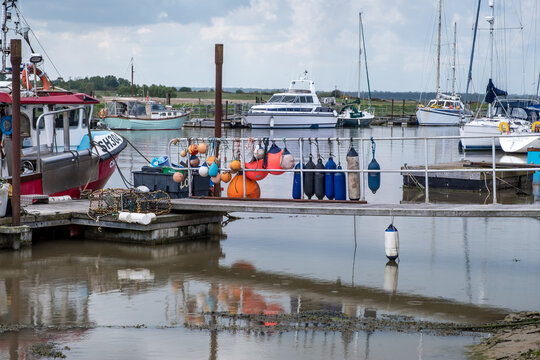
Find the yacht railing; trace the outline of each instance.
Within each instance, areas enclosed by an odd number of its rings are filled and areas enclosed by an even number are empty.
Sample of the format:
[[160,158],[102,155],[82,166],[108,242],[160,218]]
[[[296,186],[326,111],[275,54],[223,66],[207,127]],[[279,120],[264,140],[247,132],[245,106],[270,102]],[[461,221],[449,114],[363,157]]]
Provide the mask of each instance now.
[[[429,174],[436,173],[448,173],[452,172],[465,173],[492,173],[492,185],[493,203],[497,204],[497,172],[513,172],[518,171],[531,172],[540,171],[540,165],[519,166],[507,167],[497,167],[496,158],[496,139],[503,137],[523,137],[540,136],[540,133],[527,134],[480,136],[465,136],[469,139],[487,138],[491,139],[491,168],[453,168],[437,169],[431,168],[428,159],[428,141],[459,140],[465,137],[459,136],[406,137],[335,138],[331,137],[325,138],[318,137],[306,138],[299,137],[281,138],[259,137],[239,138],[210,138],[196,137],[171,139],[168,144],[168,156],[172,161],[171,150],[172,145],[182,146],[187,150],[189,145],[203,142],[219,144],[239,144],[241,167],[239,171],[269,172],[274,171],[300,173],[301,199],[305,198],[303,183],[303,174],[308,172],[337,173],[360,173],[360,201],[365,201],[366,187],[366,175],[372,173],[380,174],[385,173],[414,174],[424,173],[425,183],[424,187],[425,195],[425,203],[429,203]],[[423,163],[414,166],[424,165],[424,169],[414,169],[406,168],[370,170],[365,166],[365,146],[373,141],[422,141],[424,145]],[[329,142],[329,143],[358,145],[359,153],[359,169],[304,169],[304,150],[306,141],[310,147],[310,155],[313,143]],[[247,169],[245,166],[248,154],[246,145],[261,142],[265,140],[272,142],[280,142],[284,144],[298,142],[299,150],[297,154],[292,153],[296,163],[300,162],[300,169]],[[192,194],[192,178],[195,168],[191,167],[188,154],[185,168],[172,167],[176,170],[188,171],[189,193]],[[229,171],[229,168],[220,167],[219,172]],[[244,189],[246,189],[246,177],[243,176]],[[244,199],[247,194],[244,190]],[[251,159],[251,153],[248,158]]]

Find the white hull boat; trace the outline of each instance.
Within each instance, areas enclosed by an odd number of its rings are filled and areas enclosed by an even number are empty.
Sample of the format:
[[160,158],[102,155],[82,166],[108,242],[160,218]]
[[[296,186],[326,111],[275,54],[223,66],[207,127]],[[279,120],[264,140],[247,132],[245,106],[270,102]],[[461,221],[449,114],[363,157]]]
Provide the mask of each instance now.
[[503,151],[510,153],[527,153],[529,148],[540,148],[540,134],[536,135],[518,137],[510,135],[501,137],[500,140],[500,145]]
[[[419,107],[416,112],[417,121],[419,125],[438,126],[436,125],[447,126],[456,126],[469,121],[471,116],[470,114],[464,111],[461,107],[458,109],[449,108],[448,106],[444,108],[433,108],[428,105],[428,107]],[[441,102],[445,102],[442,99]]]

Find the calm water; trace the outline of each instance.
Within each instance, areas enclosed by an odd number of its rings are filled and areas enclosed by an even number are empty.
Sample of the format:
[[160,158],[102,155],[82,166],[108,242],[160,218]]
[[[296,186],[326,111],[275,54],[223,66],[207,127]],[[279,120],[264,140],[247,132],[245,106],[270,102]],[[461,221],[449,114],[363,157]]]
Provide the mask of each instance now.
[[[384,253],[383,232],[392,219],[383,217],[316,216],[251,214],[235,213],[240,219],[228,223],[224,229],[227,239],[150,247],[76,240],[50,240],[51,235],[45,235],[30,248],[20,252],[0,252],[0,320],[5,324],[56,327],[50,330],[12,332],[0,334],[0,358],[12,359],[29,358],[31,345],[51,341],[71,349],[62,351],[70,359],[112,358],[117,359],[178,358],[209,359],[353,359],[465,359],[465,346],[481,340],[473,336],[438,336],[427,333],[403,333],[395,331],[324,332],[316,331],[267,332],[194,330],[191,326],[208,326],[214,319],[202,313],[213,311],[242,314],[276,311],[287,314],[317,310],[337,311],[361,317],[373,316],[406,315],[421,320],[479,323],[501,319],[511,311],[538,310],[540,262],[539,221],[535,219],[495,218],[395,218],[394,223],[400,233],[400,264],[388,263]],[[368,137],[457,135],[457,128],[393,128],[375,127],[371,129],[334,129],[302,133],[306,137]],[[375,155],[382,168],[398,168],[404,164],[423,164],[424,142],[388,142],[378,141]],[[211,136],[212,131],[195,130],[179,132],[123,132],[148,158],[164,155],[169,138],[183,136]],[[397,203],[412,196],[403,192],[401,175],[383,173],[381,187],[375,195],[368,191],[365,198],[372,203]],[[465,155],[458,152],[457,139],[428,143],[430,164],[456,161],[466,157],[475,159],[490,158],[485,154]],[[292,175],[270,176],[259,183],[264,197],[291,197]],[[126,174],[145,165],[145,161],[129,147],[120,156],[120,169]],[[482,203],[486,194],[446,192],[434,201],[460,202],[469,196]],[[296,132],[242,132],[236,129],[225,136],[295,136]],[[507,192],[505,202],[532,202],[534,197]],[[120,175],[114,174],[109,187],[123,187]],[[328,144],[320,143],[318,149],[324,159],[328,157]],[[371,161],[371,151],[366,143],[365,164]],[[340,147],[342,164],[349,144]],[[298,144],[288,144],[291,150],[298,149]]]

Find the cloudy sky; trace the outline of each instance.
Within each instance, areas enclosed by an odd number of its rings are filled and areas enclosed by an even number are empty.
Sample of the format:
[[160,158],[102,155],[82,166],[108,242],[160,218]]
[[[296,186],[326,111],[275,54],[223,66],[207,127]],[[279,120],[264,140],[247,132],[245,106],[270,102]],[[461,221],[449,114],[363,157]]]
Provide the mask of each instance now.
[[[224,43],[223,87],[283,88],[306,69],[320,90],[356,90],[358,86],[358,12],[362,12],[371,87],[375,90],[402,91],[435,91],[436,30],[437,0],[155,0],[151,1],[133,0],[18,0],[18,7],[51,60],[45,63],[45,69],[51,78],[69,78],[109,74],[130,79],[130,58],[134,59],[135,83],[158,84],[171,86],[214,87],[214,44]],[[495,0],[496,26],[513,29],[497,32],[495,52],[494,80],[496,85],[515,93],[535,93],[540,65],[539,0]],[[450,89],[451,48],[453,40],[453,21],[457,22],[457,91],[464,92],[471,46],[476,0],[447,0],[443,2],[442,67],[441,83],[444,91]],[[489,13],[488,0],[483,0],[480,12],[480,23],[473,75],[473,90],[484,91],[489,74],[488,35],[486,17]],[[361,72],[362,90],[366,89],[364,67]]]

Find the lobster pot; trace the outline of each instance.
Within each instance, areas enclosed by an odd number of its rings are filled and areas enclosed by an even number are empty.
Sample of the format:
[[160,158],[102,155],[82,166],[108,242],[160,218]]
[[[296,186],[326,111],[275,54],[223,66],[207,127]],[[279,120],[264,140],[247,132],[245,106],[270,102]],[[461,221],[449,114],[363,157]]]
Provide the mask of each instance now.
[[388,259],[394,260],[398,257],[399,253],[399,235],[398,230],[391,223],[385,231],[385,252]]
[[[350,200],[360,200],[360,177],[359,173],[347,173],[348,183],[348,191]],[[358,154],[354,148],[355,147],[351,147],[351,148],[348,152],[346,157],[347,165],[348,170],[359,170],[359,158]]]

